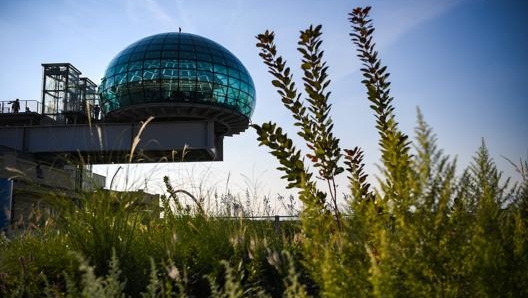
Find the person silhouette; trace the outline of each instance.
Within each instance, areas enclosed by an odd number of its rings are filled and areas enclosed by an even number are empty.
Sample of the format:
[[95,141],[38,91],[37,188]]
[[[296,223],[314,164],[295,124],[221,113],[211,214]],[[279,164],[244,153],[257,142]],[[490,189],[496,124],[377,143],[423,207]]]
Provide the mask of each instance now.
[[97,103],[93,108],[93,112],[94,118],[95,120],[99,120],[99,114],[101,109],[99,105]]
[[20,103],[18,98],[14,101],[10,101],[9,103],[13,106],[11,106],[12,108],[12,112],[14,113],[18,113],[20,109]]

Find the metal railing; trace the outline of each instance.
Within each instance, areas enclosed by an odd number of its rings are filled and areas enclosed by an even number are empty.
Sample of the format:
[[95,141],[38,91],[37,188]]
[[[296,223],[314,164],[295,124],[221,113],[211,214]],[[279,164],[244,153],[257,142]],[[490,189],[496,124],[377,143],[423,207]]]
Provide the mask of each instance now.
[[283,229],[281,222],[287,222],[298,221],[300,220],[299,216],[293,215],[279,215],[257,216],[251,216],[244,215],[240,216],[227,216],[213,217],[219,219],[242,220],[247,220],[264,221],[273,222],[274,231],[279,234]]
[[[41,102],[40,102],[36,100],[19,100],[19,109],[18,113],[31,112],[35,112],[41,114],[42,112],[42,107]],[[14,104],[15,100],[9,100],[7,101],[3,100],[5,101],[0,101],[0,114],[5,113],[15,113],[13,104]]]

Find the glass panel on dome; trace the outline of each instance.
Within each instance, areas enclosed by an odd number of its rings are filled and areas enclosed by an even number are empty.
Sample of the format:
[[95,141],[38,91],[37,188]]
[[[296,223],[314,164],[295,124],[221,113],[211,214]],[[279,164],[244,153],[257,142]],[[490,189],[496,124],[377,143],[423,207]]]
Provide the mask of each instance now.
[[166,49],[162,51],[162,59],[165,59],[178,58],[178,52],[174,50],[170,50]]
[[154,102],[159,101],[159,100],[161,97],[161,93],[159,87],[155,85],[147,87],[146,86],[144,90],[145,94],[145,102]]
[[214,99],[215,97],[216,102],[220,103],[224,103],[226,99],[226,90],[227,88],[222,85],[214,84],[213,83],[213,87],[212,94]]
[[135,52],[131,54],[130,57],[129,61],[140,61],[140,62],[144,59],[145,53],[146,52]]
[[122,73],[124,74],[117,74],[115,77],[115,84],[117,85],[126,84],[127,82],[127,78],[126,73]]
[[142,70],[134,70],[136,71],[132,71],[128,72],[128,81],[131,82],[141,81],[142,80],[142,76],[143,72]]
[[107,89],[113,86],[114,84],[114,76],[108,76],[107,78],[106,76],[105,85],[105,89]]
[[128,71],[131,71],[138,70],[142,69],[143,65],[144,64],[140,61],[136,61],[128,63]]
[[113,76],[115,73],[114,67],[110,67],[106,70],[105,77],[106,78]]
[[196,53],[196,60],[200,62],[201,61],[207,62],[211,62],[213,61],[213,57],[208,53]]
[[179,44],[179,41],[177,39],[173,38],[169,38],[165,39],[165,40],[163,44],[165,49],[166,48],[168,47],[171,48],[169,47],[174,47]]
[[142,43],[141,44],[135,47],[134,49],[134,53],[144,53],[146,50],[148,46],[148,44]]
[[161,78],[164,79],[177,79],[178,77],[179,72],[178,69],[168,68],[163,68],[162,71]]
[[179,60],[177,59],[162,59],[161,62],[161,67],[165,69],[176,69],[178,68]]
[[184,38],[180,38],[179,44],[180,50],[187,51],[192,51],[194,48],[193,41],[189,39]]
[[115,64],[120,64],[128,62],[129,58],[129,55],[125,54],[125,55],[120,56],[118,60],[115,61]]
[[[215,82],[218,82],[224,85],[227,85],[228,81],[228,77],[225,75],[219,74],[215,74]],[[215,67],[216,69],[216,66]]]
[[252,97],[256,96],[255,95],[255,90],[253,84],[248,85],[249,87],[249,92],[248,92],[251,96]]
[[244,92],[240,92],[239,97],[239,101],[243,103],[248,101],[248,94]]
[[195,61],[191,60],[180,60],[179,67],[181,69],[187,69],[192,70],[196,69],[196,66]]
[[193,51],[180,51],[179,56],[180,59],[193,60],[197,57],[196,56]]
[[143,87],[142,80],[129,80],[129,82],[127,85],[129,89],[129,92],[136,92],[136,93],[140,91]]
[[201,71],[197,71],[196,75],[198,82],[206,83],[211,84],[209,83],[213,83],[214,79],[213,81],[214,76],[211,72]]
[[181,69],[179,72],[180,73],[180,77],[183,78],[190,80],[194,82],[195,82],[196,78],[196,71],[192,70]]
[[160,66],[160,60],[145,60],[144,63],[144,68],[147,69],[152,69],[159,68]]
[[206,70],[212,72],[213,70],[213,65],[211,63],[202,61],[197,61],[197,69],[200,70]]
[[132,85],[134,86],[129,86],[129,99],[132,105],[133,104],[139,104],[143,103],[144,98],[143,87],[141,86],[136,86]]
[[163,35],[156,35],[155,37],[154,35],[151,41],[151,45],[156,45],[163,44],[165,39],[165,36]]
[[148,46],[147,51],[160,52],[162,49],[163,45],[158,43],[153,43]]
[[119,107],[119,106],[115,97],[115,94],[114,94],[108,90],[103,92],[104,97],[105,101],[104,102],[110,109],[114,109]]
[[145,70],[143,74],[143,79],[146,80],[155,80],[159,78],[159,75],[158,70]]
[[231,105],[235,106],[237,104],[238,100],[239,91],[238,89],[228,88],[227,92],[228,104]]
[[161,98],[165,100],[170,98],[171,94],[172,88],[171,80],[167,79],[162,79],[160,84],[161,88]]
[[201,53],[210,54],[211,52],[211,51],[209,47],[204,45],[203,46],[201,45],[195,45],[194,48],[195,46],[195,50],[197,53]]
[[127,106],[131,105],[130,98],[127,91],[122,93],[118,93],[117,95],[119,98],[120,106]]
[[220,56],[216,54],[213,54],[212,57],[212,61],[214,64],[227,65],[227,64],[223,56]]
[[239,79],[240,77],[240,71],[238,69],[228,68],[228,75],[233,78]]
[[213,86],[212,82],[200,81],[196,84],[196,90],[202,93],[203,95],[203,97],[210,98],[212,95]]
[[118,64],[120,65],[116,65],[114,69],[115,69],[115,73],[118,74],[126,73],[127,69],[127,64]]
[[253,108],[247,105],[245,105],[242,107],[242,111],[241,111],[245,116],[250,117],[252,112]]
[[189,80],[190,74],[189,76],[189,71],[187,70],[179,70],[179,78],[183,80]]
[[247,93],[249,90],[248,84],[242,81],[240,84],[240,88],[242,91]]
[[214,72],[220,74],[227,75],[228,71],[226,67],[222,65],[214,65]]
[[145,59],[160,59],[161,57],[161,52],[159,51],[147,51],[145,54]]
[[231,59],[230,58],[227,54],[226,56],[225,54],[224,59],[226,61],[226,65],[227,65],[232,68],[237,69],[238,67],[238,66],[235,60]]
[[242,81],[248,84],[251,82],[248,77],[248,76],[245,72],[241,72],[240,75],[240,77],[241,81]]
[[119,56],[127,55],[131,54],[134,49],[135,48],[128,46],[130,47],[128,47],[121,52],[120,51]]
[[194,80],[184,77],[180,77],[179,82],[179,88],[184,91],[190,91],[195,89],[194,86]]
[[230,77],[229,78],[229,85],[231,88],[240,89],[240,81],[237,79]]

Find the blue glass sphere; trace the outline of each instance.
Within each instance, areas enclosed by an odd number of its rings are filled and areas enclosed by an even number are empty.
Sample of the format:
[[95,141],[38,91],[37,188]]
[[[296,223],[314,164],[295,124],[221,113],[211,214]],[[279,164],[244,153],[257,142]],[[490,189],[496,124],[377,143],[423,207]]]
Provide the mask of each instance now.
[[218,112],[210,115],[222,114],[226,120],[229,113],[233,113],[245,119],[246,124],[254,111],[255,104],[255,90],[253,81],[249,73],[236,56],[219,44],[206,38],[193,34],[177,32],[169,32],[146,37],[132,44],[116,55],[109,64],[99,87],[99,92],[103,111],[111,118],[120,119],[144,116],[146,110],[139,107],[150,107],[150,112],[156,111],[167,117],[185,116],[189,110],[180,107],[192,107],[200,113],[195,113],[195,118],[212,109]]

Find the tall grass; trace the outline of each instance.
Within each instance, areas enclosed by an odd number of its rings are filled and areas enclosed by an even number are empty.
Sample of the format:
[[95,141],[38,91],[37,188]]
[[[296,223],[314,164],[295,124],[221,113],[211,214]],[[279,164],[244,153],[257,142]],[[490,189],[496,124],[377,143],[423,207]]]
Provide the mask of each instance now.
[[[295,212],[298,205],[300,220],[281,223],[284,228],[277,232],[272,222],[212,216],[201,200],[165,179],[166,194],[162,199],[163,218],[146,211],[139,194],[102,191],[84,194],[74,202],[48,196],[49,213],[29,229],[11,238],[0,241],[0,296],[9,297],[392,297],[528,297],[528,189],[527,162],[518,165],[521,181],[513,186],[498,170],[483,141],[469,166],[458,176],[456,160],[444,154],[438,146],[436,137],[419,110],[413,139],[400,129],[390,93],[389,74],[381,62],[373,40],[374,30],[368,8],[355,8],[350,14],[351,37],[361,63],[368,102],[375,115],[381,153],[381,173],[377,178],[379,186],[374,187],[364,168],[364,153],[360,147],[342,149],[333,131],[328,75],[322,47],[322,26],[312,26],[300,32],[299,43],[304,96],[296,87],[291,69],[278,53],[274,32],[267,31],[257,36],[260,55],[273,78],[272,82],[285,106],[289,111],[308,152],[301,152],[283,129],[273,122],[254,125],[260,145],[267,146],[278,161],[290,188],[298,189],[299,206],[293,199],[283,201]],[[346,208],[338,207],[335,178],[345,174],[350,182]],[[227,193],[216,210],[228,210],[224,215],[232,214],[236,200]],[[181,203],[190,197],[194,208]]]

